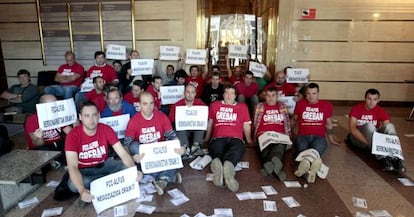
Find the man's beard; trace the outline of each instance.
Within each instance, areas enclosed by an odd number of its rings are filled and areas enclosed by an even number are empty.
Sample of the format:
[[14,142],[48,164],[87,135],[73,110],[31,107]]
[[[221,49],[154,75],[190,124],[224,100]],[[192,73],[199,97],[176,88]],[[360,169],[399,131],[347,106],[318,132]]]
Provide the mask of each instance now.
[[108,105],[109,109],[113,112],[117,112],[117,111],[121,110],[122,106],[122,103],[117,103],[119,104],[112,105]]

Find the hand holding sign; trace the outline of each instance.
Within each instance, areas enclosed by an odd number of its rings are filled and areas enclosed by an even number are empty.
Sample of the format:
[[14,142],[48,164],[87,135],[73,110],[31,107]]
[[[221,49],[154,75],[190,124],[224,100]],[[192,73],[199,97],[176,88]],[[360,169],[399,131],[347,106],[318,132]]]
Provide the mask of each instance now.
[[180,149],[181,146],[179,140],[170,140],[172,141],[156,142],[157,143],[141,144],[139,147],[139,153],[145,153],[146,157],[141,160],[141,165],[142,171],[146,174],[169,170],[173,169],[182,168],[183,166],[181,156],[175,152],[175,149]]
[[137,154],[133,155],[133,158],[136,163],[140,163],[143,158],[144,158],[145,154],[146,153],[144,153],[140,154],[139,155]]

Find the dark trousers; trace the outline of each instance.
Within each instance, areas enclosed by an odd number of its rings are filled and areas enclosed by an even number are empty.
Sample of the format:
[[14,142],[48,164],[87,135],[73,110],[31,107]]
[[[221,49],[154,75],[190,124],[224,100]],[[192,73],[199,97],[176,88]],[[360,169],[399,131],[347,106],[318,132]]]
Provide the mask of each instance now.
[[233,138],[228,137],[224,138],[215,138],[211,140],[208,149],[209,153],[212,158],[212,159],[217,158],[218,158],[223,162],[227,160],[228,161],[232,162],[234,166],[236,166],[238,162],[239,162],[245,151],[245,145],[243,141],[237,138]]
[[270,161],[271,161],[273,157],[275,157],[281,160],[282,162],[284,154],[286,148],[286,144],[278,144],[274,143],[267,146],[267,147],[260,152],[260,158],[263,164],[264,163]]

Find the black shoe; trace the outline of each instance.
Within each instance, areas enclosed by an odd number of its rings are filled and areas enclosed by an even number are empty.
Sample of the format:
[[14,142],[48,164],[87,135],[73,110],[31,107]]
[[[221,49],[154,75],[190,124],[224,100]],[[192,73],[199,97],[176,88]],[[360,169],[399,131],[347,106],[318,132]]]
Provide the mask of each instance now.
[[394,169],[392,162],[392,159],[389,157],[385,157],[380,160],[383,170],[384,171],[393,171]]
[[404,165],[402,160],[398,158],[394,158],[392,161],[393,166],[396,171],[404,173],[406,170],[405,166]]
[[79,193],[72,192],[69,188],[68,183],[67,185],[69,178],[69,174],[66,172],[62,178],[62,179],[59,185],[56,187],[53,198],[57,201],[62,201],[66,200],[79,196]]
[[351,145],[352,143],[350,138],[351,136],[351,134],[348,134],[344,140],[347,145]]

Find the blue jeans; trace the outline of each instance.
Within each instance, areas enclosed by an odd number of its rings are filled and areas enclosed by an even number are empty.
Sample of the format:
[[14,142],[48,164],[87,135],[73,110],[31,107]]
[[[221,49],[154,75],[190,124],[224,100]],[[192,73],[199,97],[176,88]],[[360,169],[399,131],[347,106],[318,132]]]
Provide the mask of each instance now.
[[301,152],[308,149],[312,148],[318,151],[320,156],[322,157],[323,153],[326,151],[327,147],[327,141],[325,137],[323,137],[315,135],[301,135],[303,136],[298,136],[296,140],[294,145],[295,151],[295,155],[297,155]]
[[78,111],[80,110],[80,106],[82,102],[83,103],[87,101],[87,98],[85,96],[86,92],[80,92],[80,91],[76,93],[75,98],[75,104]]
[[[110,174],[115,173],[122,170],[126,168],[123,164],[122,161],[118,160],[107,159],[105,162],[98,166],[94,167],[80,169],[80,172],[82,176],[85,188],[90,189],[90,184],[92,181]],[[74,185],[70,179],[69,179],[68,183],[69,189],[73,192],[78,192],[78,190]]]
[[50,94],[58,97],[62,97],[65,99],[72,98],[77,91],[78,91],[78,87],[75,85],[66,86],[60,85],[52,85],[51,86],[47,86],[44,90],[46,94]]

